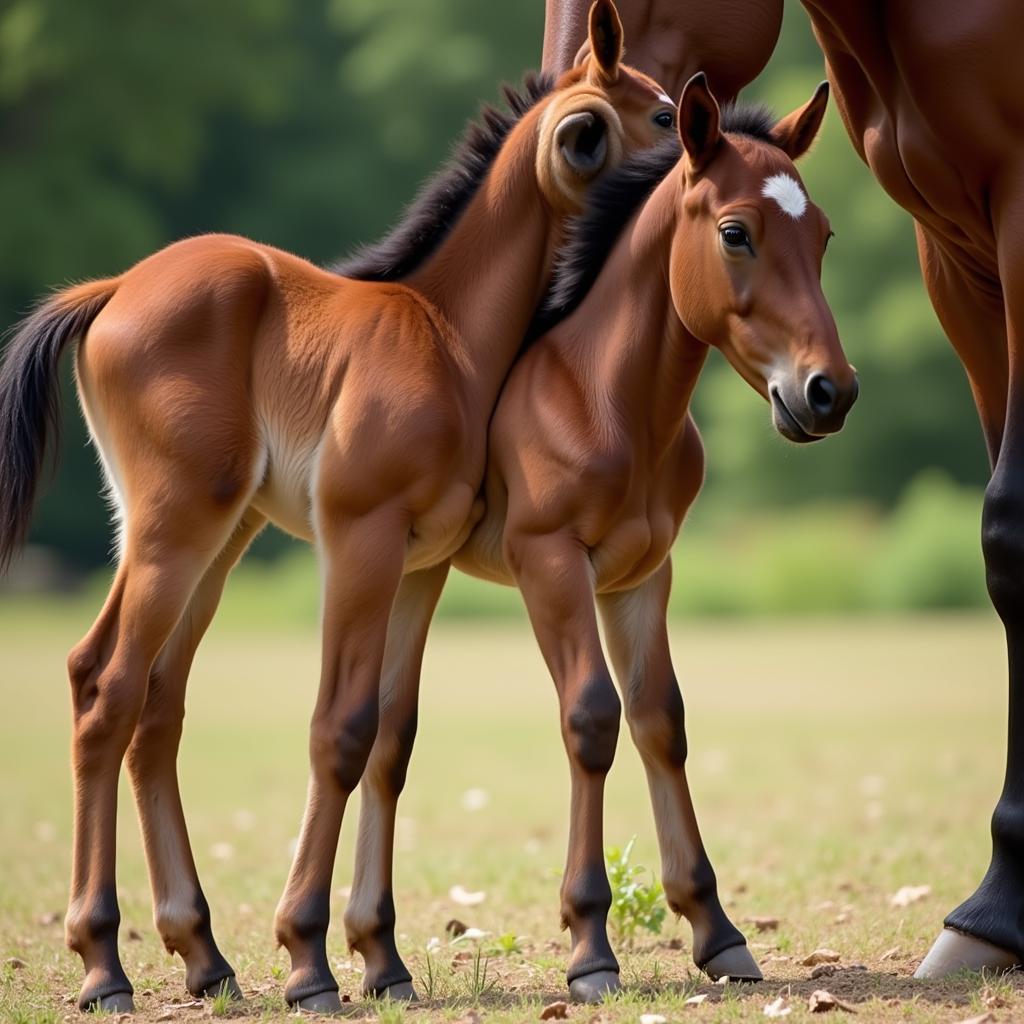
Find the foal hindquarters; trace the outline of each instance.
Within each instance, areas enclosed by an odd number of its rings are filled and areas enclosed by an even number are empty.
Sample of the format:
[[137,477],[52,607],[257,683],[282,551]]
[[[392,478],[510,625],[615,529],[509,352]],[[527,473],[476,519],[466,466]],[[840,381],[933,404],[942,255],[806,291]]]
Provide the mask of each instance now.
[[[264,521],[246,508],[258,481],[258,454],[244,411],[216,381],[229,352],[211,349],[174,379],[139,372],[133,356],[139,341],[120,330],[116,317],[96,321],[79,353],[78,374],[82,403],[101,454],[121,520],[120,558],[109,596],[94,626],[68,657],[73,709],[72,755],[74,795],[73,867],[66,933],[69,946],[81,955],[87,972],[78,1003],[82,1009],[130,1010],[133,990],[121,966],[117,949],[118,909],[115,885],[115,825],[118,773],[126,751],[145,843],[153,891],[155,921],[167,948],[184,956],[188,989],[196,995],[225,990],[237,993],[234,974],[213,941],[208,907],[198,880],[182,813],[175,763],[182,722],[185,684],[195,648],[214,613],[225,576]],[[220,428],[240,441],[217,446],[197,442],[203,431],[203,409],[215,416]]]

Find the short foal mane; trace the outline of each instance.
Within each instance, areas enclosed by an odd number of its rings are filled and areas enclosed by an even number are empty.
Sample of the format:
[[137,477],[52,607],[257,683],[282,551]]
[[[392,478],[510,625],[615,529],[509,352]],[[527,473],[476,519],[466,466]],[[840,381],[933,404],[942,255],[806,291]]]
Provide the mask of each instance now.
[[[591,191],[586,209],[570,221],[564,241],[557,251],[551,280],[534,316],[525,344],[529,343],[570,315],[577,309],[593,285],[618,238],[634,214],[682,157],[682,148],[678,135],[674,135],[651,149],[638,152],[627,159]],[[731,104],[721,110],[721,132],[742,135],[770,145],[777,145],[772,130],[776,120],[770,109],[763,105]]]
[[520,89],[503,84],[502,91],[507,111],[487,104],[482,107],[478,119],[469,123],[448,162],[424,184],[395,227],[380,241],[362,247],[350,256],[332,265],[329,269],[340,275],[364,281],[397,281],[413,272],[438,248],[480,186],[507,137],[524,115],[553,90],[555,79],[549,74],[528,73]]

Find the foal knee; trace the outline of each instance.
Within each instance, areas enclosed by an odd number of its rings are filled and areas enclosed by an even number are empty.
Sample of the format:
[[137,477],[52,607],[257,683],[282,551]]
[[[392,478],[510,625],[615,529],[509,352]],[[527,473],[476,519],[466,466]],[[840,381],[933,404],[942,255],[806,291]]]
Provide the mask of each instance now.
[[636,746],[644,758],[650,758],[674,768],[682,768],[685,764],[688,751],[685,730],[685,717],[684,704],[678,686],[674,684],[655,694],[645,693],[632,698],[628,701],[626,713],[630,731]]
[[311,759],[315,770],[333,779],[343,792],[350,793],[357,787],[366,768],[378,731],[378,699],[376,695],[357,706],[346,710],[335,719],[314,724],[311,734]]
[[621,704],[608,673],[602,673],[589,678],[580,688],[564,709],[563,732],[569,756],[587,772],[604,775],[611,769],[615,754],[621,713]]
[[75,752],[79,760],[105,760],[115,753],[119,758],[127,748],[140,713],[145,694],[145,679],[121,658],[101,665],[98,653],[91,642],[86,641],[73,649],[68,659],[68,671],[72,694]]
[[417,731],[418,717],[414,710],[399,723],[383,726],[378,729],[366,771],[365,781],[383,796],[397,798],[404,788],[409,763]]
[[1007,473],[997,470],[986,491],[983,514],[982,537],[988,590],[994,606],[1005,622],[1019,621],[1024,613],[1024,492],[1019,484],[1011,481]]

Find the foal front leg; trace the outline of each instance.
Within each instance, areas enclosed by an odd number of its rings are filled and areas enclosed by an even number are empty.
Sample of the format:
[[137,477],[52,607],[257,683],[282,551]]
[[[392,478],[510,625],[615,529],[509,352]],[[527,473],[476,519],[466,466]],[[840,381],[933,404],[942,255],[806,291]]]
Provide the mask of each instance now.
[[379,729],[361,785],[361,806],[353,885],[344,917],[348,945],[362,955],[365,965],[363,993],[393,999],[416,999],[411,976],[398,954],[395,938],[396,919],[392,877],[395,824],[398,800],[403,789],[417,727],[417,708],[421,665],[429,626],[448,573],[448,563],[404,576],[391,613],[382,673]]
[[311,725],[310,742],[311,776],[297,850],[276,916],[276,934],[291,956],[292,969],[284,991],[288,1004],[319,1012],[340,1011],[339,988],[328,966],[326,940],[330,916],[330,891],[340,829],[348,798],[361,779],[377,734],[381,668],[390,611],[401,579],[409,525],[403,513],[387,507],[357,520],[322,514],[319,540],[324,564],[323,658],[319,691]]
[[603,825],[603,797],[606,776],[613,762],[619,728],[621,705],[604,659],[596,619],[591,565],[586,549],[573,537],[564,535],[506,537],[506,554],[527,607],[534,631],[558,692],[562,734],[570,764],[571,798],[568,856],[561,889],[561,924],[570,930],[572,946],[567,976],[571,996],[578,1001],[599,1002],[608,991],[619,989],[619,966],[607,938],[606,923],[612,897],[604,862]]
[[643,762],[648,781],[662,861],[662,882],[670,909],[686,917],[693,930],[693,960],[714,980],[724,976],[740,980],[759,980],[763,977],[741,934],[725,913],[718,898],[716,877],[700,835],[685,772],[687,750],[683,701],[671,662],[666,623],[666,611],[671,579],[671,565],[668,559],[658,572],[635,590],[600,596],[598,600],[609,650],[624,697],[628,725]]

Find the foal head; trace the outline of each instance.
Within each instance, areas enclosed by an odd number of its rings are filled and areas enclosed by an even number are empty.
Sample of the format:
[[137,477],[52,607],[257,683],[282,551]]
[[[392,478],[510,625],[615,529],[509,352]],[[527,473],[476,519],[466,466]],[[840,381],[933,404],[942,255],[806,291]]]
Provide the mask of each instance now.
[[688,82],[679,105],[679,133],[685,150],[679,199],[679,226],[672,243],[670,278],[674,305],[685,326],[697,338],[720,349],[743,378],[771,403],[775,428],[792,442],[809,442],[839,430],[858,393],[857,376],[842,351],[835,323],[820,284],[821,263],[832,231],[825,215],[810,199],[792,162],[808,150],[820,128],[829,93],[824,83],[806,105],[774,124],[761,110],[723,117],[702,73]]
[[624,154],[650,146],[671,135],[676,123],[676,106],[653,79],[623,64],[623,30],[613,0],[595,0],[589,14],[589,49],[576,66],[561,77],[541,119],[536,171],[545,197],[558,214],[581,210],[588,187],[600,174],[619,163]]

